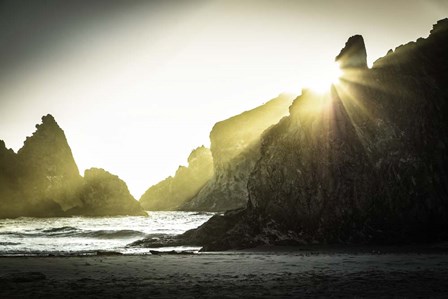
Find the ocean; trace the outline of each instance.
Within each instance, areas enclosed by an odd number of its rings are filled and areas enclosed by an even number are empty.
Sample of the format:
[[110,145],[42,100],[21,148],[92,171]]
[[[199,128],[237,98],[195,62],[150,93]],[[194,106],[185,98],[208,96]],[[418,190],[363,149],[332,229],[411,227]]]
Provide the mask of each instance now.
[[[158,212],[148,211],[148,217],[136,216],[92,217],[37,218],[24,217],[12,219],[0,219],[0,256],[79,255],[93,255],[100,251],[112,251],[124,254],[144,254],[149,253],[149,248],[128,248],[127,245],[135,241],[149,236],[176,235],[199,226],[209,219],[215,213],[181,212]],[[156,250],[170,250],[197,251],[201,247],[165,247]]]

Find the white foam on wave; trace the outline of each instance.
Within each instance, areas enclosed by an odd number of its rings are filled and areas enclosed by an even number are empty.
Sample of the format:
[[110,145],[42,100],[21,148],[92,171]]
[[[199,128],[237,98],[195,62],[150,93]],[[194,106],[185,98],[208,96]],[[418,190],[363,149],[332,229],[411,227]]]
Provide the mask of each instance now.
[[[149,217],[136,216],[90,217],[44,218],[32,218],[0,219],[0,255],[67,255],[90,254],[99,251],[113,251],[125,254],[138,254],[147,253],[149,250],[129,248],[125,246],[148,235],[158,234],[165,235],[176,235],[199,226],[209,219],[214,214],[210,213],[180,212],[149,212]],[[197,250],[200,248],[187,248],[193,250]]]

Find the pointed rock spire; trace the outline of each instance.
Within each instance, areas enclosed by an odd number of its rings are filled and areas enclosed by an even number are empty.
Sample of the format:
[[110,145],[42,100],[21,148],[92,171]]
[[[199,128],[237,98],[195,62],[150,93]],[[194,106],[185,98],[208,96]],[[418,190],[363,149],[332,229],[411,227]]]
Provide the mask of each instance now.
[[337,56],[336,55],[335,61],[339,63],[341,69],[354,68],[367,68],[367,55],[364,40],[361,35],[355,35],[350,37],[346,43],[345,46]]

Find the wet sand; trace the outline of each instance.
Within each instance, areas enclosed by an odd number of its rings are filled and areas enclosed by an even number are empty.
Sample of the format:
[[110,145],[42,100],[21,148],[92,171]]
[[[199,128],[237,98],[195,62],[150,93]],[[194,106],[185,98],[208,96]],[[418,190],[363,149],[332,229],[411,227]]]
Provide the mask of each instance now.
[[212,253],[189,255],[100,256],[68,257],[0,257],[0,298],[177,298],[248,298],[367,297],[448,297],[448,255],[444,253],[410,253],[346,252],[336,250],[332,252],[291,250],[269,251],[259,250],[255,251]]

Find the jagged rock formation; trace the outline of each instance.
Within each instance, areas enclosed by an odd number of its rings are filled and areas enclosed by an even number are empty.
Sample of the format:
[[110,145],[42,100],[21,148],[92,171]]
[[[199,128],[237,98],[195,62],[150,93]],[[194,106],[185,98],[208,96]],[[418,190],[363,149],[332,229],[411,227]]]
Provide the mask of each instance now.
[[[323,97],[306,92],[295,100],[290,110],[290,115],[264,133],[261,144],[261,155],[252,172],[248,184],[249,202],[247,208],[212,217],[208,223],[177,238],[162,240],[164,244],[192,244],[204,246],[204,250],[219,250],[248,247],[263,244],[394,243],[448,241],[448,130],[448,26],[448,18],[436,23],[429,37],[399,47],[374,63],[373,69],[364,68],[357,53],[363,53],[359,36],[356,43],[349,42],[341,53],[356,53],[352,60],[349,54],[339,55],[336,59],[346,59],[342,65],[348,66],[340,83],[332,87],[331,94]],[[150,239],[136,245],[144,246],[152,243]]]
[[142,216],[146,215],[139,204],[132,195],[131,195],[125,182],[120,179],[119,177],[108,172],[103,169],[96,168],[92,168],[84,171],[84,180],[80,195],[81,205],[68,211],[69,214],[89,216],[104,216],[127,215],[131,215]]
[[259,150],[259,143],[262,132],[272,125],[278,122],[281,118],[287,114],[288,108],[293,99],[291,95],[283,94],[278,97],[269,101],[263,105],[215,124],[210,134],[211,148],[211,152],[213,157],[214,175],[199,193],[189,201],[179,208],[183,210],[206,211],[224,211],[243,207],[246,205],[248,196],[247,189],[247,181],[252,170],[256,162],[260,157]]
[[[89,178],[83,179],[80,175],[76,164],[64,133],[51,115],[42,116],[42,124],[36,125],[36,130],[31,137],[27,138],[23,146],[16,155],[12,150],[7,150],[4,141],[0,142],[0,218],[22,216],[45,217],[73,215],[75,210],[87,213],[82,200],[89,196],[87,185]],[[94,212],[89,212],[89,215],[106,215],[98,206]],[[126,214],[130,211],[124,204],[121,213]],[[113,215],[120,214],[120,209],[115,208]],[[134,209],[136,215],[141,215],[143,211]],[[98,202],[106,204],[106,199]],[[120,190],[116,188],[111,187],[110,190]]]
[[169,177],[155,185],[151,187],[144,193],[140,199],[140,203],[145,210],[176,210],[184,203],[196,195],[210,179],[213,175],[214,171],[213,166],[213,159],[210,150],[203,146],[201,146],[192,151],[188,159],[188,167],[180,166],[173,177]]
[[341,51],[336,57],[336,62],[338,62],[341,69],[358,68],[367,68],[367,54],[363,37],[360,35],[356,35],[349,38],[344,47]]
[[39,203],[45,200],[51,200],[59,204],[64,211],[81,204],[73,191],[80,187],[82,180],[78,168],[76,164],[64,133],[51,115],[47,115],[42,118],[42,124],[36,126],[36,130],[31,137],[27,137],[22,148],[17,152],[17,159],[20,163],[19,167],[22,171],[20,180],[24,196],[32,203]]
[[0,217],[35,216],[62,216],[64,211],[81,203],[75,194],[83,181],[81,177],[64,134],[51,115],[42,117],[42,124],[36,126],[36,130],[31,137],[27,138],[23,146],[16,155],[12,150],[6,150],[4,143],[0,146],[2,160],[0,164],[1,174],[0,183],[3,189],[0,193],[1,210]]

